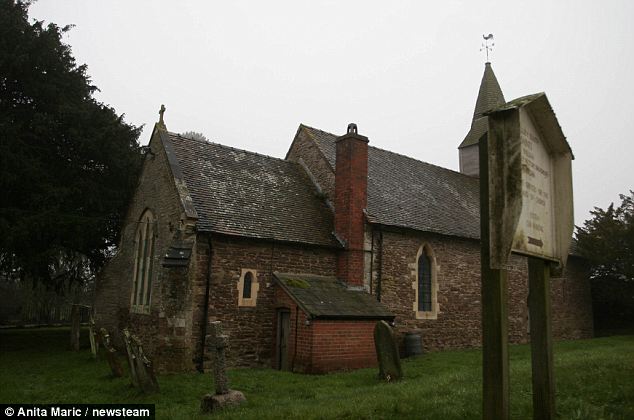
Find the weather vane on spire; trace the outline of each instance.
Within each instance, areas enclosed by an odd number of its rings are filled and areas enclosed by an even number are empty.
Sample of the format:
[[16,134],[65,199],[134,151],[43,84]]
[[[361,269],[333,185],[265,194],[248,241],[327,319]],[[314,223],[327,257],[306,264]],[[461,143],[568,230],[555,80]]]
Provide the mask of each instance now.
[[[483,35],[483,38],[485,41],[482,45],[480,51],[486,50],[486,54],[487,64],[489,61],[489,52],[493,50],[492,46],[496,45],[493,43],[493,34],[490,33],[489,35]],[[489,46],[489,41],[491,41],[491,43]]]

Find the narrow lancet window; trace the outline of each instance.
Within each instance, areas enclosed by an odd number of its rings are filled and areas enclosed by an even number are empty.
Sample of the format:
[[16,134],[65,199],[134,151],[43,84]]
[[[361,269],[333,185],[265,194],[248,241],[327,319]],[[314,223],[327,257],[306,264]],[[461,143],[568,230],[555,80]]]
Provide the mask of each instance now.
[[431,261],[429,257],[423,252],[418,259],[418,311],[428,312],[432,310],[432,284]]
[[413,309],[416,319],[437,319],[439,313],[438,294],[438,276],[439,268],[437,265],[436,258],[432,249],[428,244],[423,244],[419,248],[414,261],[412,273],[412,287],[415,291],[413,305]]
[[250,299],[251,297],[251,291],[252,287],[253,275],[251,272],[247,272],[244,277],[243,291],[242,296],[243,299]]

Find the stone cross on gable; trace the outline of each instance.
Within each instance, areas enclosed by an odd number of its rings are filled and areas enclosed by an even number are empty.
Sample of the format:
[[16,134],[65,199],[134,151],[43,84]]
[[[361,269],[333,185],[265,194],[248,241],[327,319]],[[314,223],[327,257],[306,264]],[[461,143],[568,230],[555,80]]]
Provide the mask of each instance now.
[[162,104],[159,111],[160,118],[159,120],[159,124],[164,125],[164,114],[166,110],[164,104]]

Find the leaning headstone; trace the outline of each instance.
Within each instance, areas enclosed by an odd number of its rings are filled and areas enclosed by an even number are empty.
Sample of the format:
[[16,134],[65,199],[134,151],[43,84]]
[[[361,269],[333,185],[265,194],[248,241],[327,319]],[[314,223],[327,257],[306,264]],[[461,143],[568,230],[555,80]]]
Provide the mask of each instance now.
[[94,319],[92,315],[91,314],[89,321],[89,336],[91,348],[92,358],[97,359],[98,352],[99,348],[99,342],[97,338],[97,332]]
[[135,336],[131,336],[131,344],[134,355],[135,364],[139,384],[144,393],[149,393],[156,392],[160,389],[153,369],[153,365],[150,359],[145,354],[140,340]]
[[215,321],[210,324],[212,333],[206,337],[206,345],[214,348],[215,352],[213,373],[214,371],[215,394],[206,394],[203,398],[201,404],[201,410],[204,412],[212,412],[230,406],[237,406],[246,400],[242,392],[230,389],[226,371],[225,350],[228,344],[228,336],[222,334],[222,327],[220,321]]
[[110,341],[110,336],[105,328],[101,328],[101,340],[105,350],[106,358],[111,369],[111,371],[114,377],[123,377],[123,370],[120,363],[116,356],[116,349],[112,345]]
[[139,387],[139,382],[137,374],[135,356],[132,347],[132,341],[131,334],[127,328],[123,330],[123,336],[126,349],[127,359],[130,373],[130,377],[133,387]]
[[379,367],[379,378],[388,382],[400,380],[403,376],[400,361],[397,343],[391,327],[384,321],[380,321],[376,323],[374,331],[374,337],[375,345]]

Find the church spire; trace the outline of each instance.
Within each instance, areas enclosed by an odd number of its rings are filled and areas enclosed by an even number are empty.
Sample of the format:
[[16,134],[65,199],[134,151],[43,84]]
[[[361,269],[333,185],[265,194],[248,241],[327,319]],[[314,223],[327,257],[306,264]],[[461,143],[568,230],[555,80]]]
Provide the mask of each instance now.
[[483,135],[485,135],[488,129],[488,118],[483,114],[486,112],[505,103],[504,96],[501,89],[490,62],[487,61],[484,65],[484,72],[478,93],[478,97],[471,122],[471,128],[462,142],[458,147],[460,160],[460,172],[467,175],[478,176],[479,172],[478,143]]
[[470,131],[469,132],[459,147],[460,148],[466,147],[477,143],[482,135],[487,131],[487,118],[482,114],[506,102],[499,84],[491,66],[491,62],[487,62],[481,82],[478,95],[476,102]]
[[485,62],[485,70],[482,79],[474,112],[474,120],[483,116],[483,113],[506,102],[499,84],[491,66],[491,62]]
[[[499,84],[491,66],[491,62],[486,62],[483,76],[481,82],[478,95],[475,106],[470,130],[458,148],[460,149],[460,168],[461,172],[471,175],[478,176],[477,149],[477,145],[480,139],[488,131],[488,120],[484,113],[498,106],[502,105],[506,102]],[[474,155],[474,159],[469,158],[470,155]],[[466,150],[467,148],[476,150]]]

